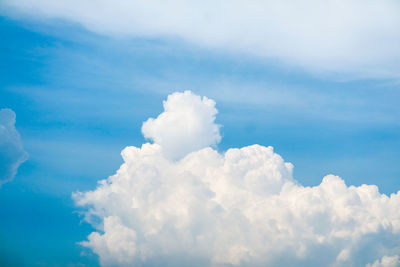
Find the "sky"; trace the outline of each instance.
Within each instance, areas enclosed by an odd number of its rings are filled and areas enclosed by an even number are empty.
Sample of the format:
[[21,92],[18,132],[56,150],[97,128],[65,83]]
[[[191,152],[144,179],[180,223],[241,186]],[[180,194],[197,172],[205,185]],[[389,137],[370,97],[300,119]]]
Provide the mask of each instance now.
[[200,4],[189,1],[154,2],[128,1],[91,1],[3,0],[0,4],[0,266],[186,266],[193,263],[202,266],[400,266],[400,215],[397,211],[400,207],[400,105],[400,4],[396,1],[313,1],[207,1]]

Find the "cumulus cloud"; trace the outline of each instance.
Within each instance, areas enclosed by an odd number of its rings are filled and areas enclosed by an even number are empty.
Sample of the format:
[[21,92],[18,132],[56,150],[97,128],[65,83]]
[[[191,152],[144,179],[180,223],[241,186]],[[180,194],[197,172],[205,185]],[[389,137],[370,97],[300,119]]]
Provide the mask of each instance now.
[[313,72],[348,73],[359,75],[373,75],[379,77],[398,77],[400,57],[400,2],[396,0],[328,0],[324,1],[312,0],[295,1],[291,0],[277,1],[270,0],[258,1],[229,1],[225,0],[213,1],[151,1],[99,0],[95,1],[85,0],[56,1],[52,0],[3,0],[4,4],[14,10],[41,16],[64,19],[79,23],[88,29],[97,33],[115,36],[129,36],[151,38],[176,38],[205,47],[254,55],[291,65],[296,65]]
[[[102,266],[364,266],[369,263],[384,264],[388,261],[385,255],[400,254],[400,212],[400,191],[390,196],[380,194],[376,185],[347,186],[341,177],[327,175],[318,186],[304,187],[292,177],[293,164],[284,161],[271,147],[256,145],[240,148],[232,148],[223,153],[207,147],[192,151],[179,160],[172,160],[164,155],[163,143],[146,143],[139,147],[127,147],[121,152],[124,162],[115,175],[99,182],[98,187],[93,191],[73,193],[77,206],[83,207],[86,220],[97,229],[81,244],[98,254]],[[210,126],[210,119],[216,112],[213,101],[186,93],[173,93],[164,104],[165,110],[156,120],[160,122],[155,131],[155,136],[171,127],[170,121],[162,117],[175,118],[175,114],[169,114],[169,110],[179,110],[178,114],[189,106],[195,110],[188,116],[179,118],[179,123],[186,118],[185,127],[198,127],[202,125],[190,124],[195,114],[202,114],[208,110],[207,120],[195,120],[208,129],[217,129]],[[178,141],[173,140],[173,145],[181,146]],[[197,131],[193,131],[195,136],[201,141]]]
[[367,267],[400,267],[400,259],[398,255],[390,256],[385,256],[387,255],[383,256],[381,260],[377,260],[372,264],[367,264]]
[[142,132],[145,137],[151,139],[162,148],[165,154],[169,158],[176,159],[184,156],[191,152],[199,149],[217,144],[221,138],[219,131],[220,126],[214,123],[217,112],[214,101],[205,97],[202,98],[188,91],[181,93],[174,93],[168,96],[167,100],[163,102],[164,110],[156,119],[151,118],[144,122],[142,128]]
[[19,134],[15,127],[15,123],[16,117],[15,113],[9,109],[1,109],[0,112],[0,186],[6,182],[12,180],[16,174],[19,166],[27,159],[27,153],[24,151],[21,139]]

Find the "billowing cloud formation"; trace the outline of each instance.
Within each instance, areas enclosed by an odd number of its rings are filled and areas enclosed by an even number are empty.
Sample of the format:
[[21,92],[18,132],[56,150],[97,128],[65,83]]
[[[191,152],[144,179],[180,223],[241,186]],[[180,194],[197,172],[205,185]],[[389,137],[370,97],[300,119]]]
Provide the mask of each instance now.
[[21,163],[27,159],[27,154],[24,150],[18,131],[14,128],[16,116],[12,110],[8,109],[1,109],[0,112],[0,186],[4,183],[13,179]]
[[199,149],[217,144],[221,138],[219,131],[219,126],[214,123],[217,112],[214,101],[205,97],[202,98],[188,91],[181,93],[174,93],[168,96],[168,100],[163,102],[164,112],[159,115],[156,119],[151,118],[144,122],[142,129],[143,135],[147,138],[152,139],[155,143],[160,145],[164,153],[168,158],[175,159],[182,157],[191,152]]
[[400,259],[398,255],[394,255],[396,256],[383,256],[381,260],[377,260],[372,264],[367,264],[367,267],[400,267]]
[[85,0],[56,1],[52,0],[2,0],[6,5],[38,16],[42,15],[50,17],[61,18],[80,23],[88,29],[101,34],[161,38],[176,38],[205,47],[246,53],[302,67],[312,71],[327,71],[333,73],[353,73],[358,75],[397,76],[400,70],[400,2],[396,0],[325,0],[281,1],[267,0],[250,2],[237,0],[233,1],[222,0],[216,1],[151,1],[99,0],[95,1]]
[[[400,255],[400,192],[388,196],[380,193],[375,185],[347,186],[341,178],[331,175],[324,177],[320,185],[309,187],[302,186],[292,176],[293,165],[284,161],[272,148],[258,145],[229,149],[222,154],[209,147],[191,152],[179,161],[173,161],[164,156],[162,145],[145,143],[140,147],[127,147],[122,152],[124,162],[116,174],[100,182],[96,190],[83,193],[78,192],[73,195],[77,205],[85,208],[86,220],[99,230],[89,235],[82,245],[91,249],[98,255],[103,266],[364,266],[369,263],[386,265],[385,255]],[[190,93],[172,94],[166,103],[185,107],[194,100]],[[168,130],[169,124],[160,124],[156,132],[162,132],[162,125]],[[209,121],[205,120],[204,128],[210,127]],[[200,108],[199,113],[203,110],[202,104],[192,106]],[[180,110],[179,106],[165,109]],[[181,101],[171,101],[178,96]]]

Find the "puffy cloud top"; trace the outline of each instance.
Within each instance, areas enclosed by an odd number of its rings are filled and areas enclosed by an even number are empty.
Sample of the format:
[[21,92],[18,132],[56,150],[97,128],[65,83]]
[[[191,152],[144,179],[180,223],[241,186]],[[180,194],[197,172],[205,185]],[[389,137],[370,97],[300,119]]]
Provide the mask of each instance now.
[[14,112],[10,109],[1,109],[0,112],[0,186],[4,183],[13,179],[17,171],[20,164],[26,160],[28,156],[24,150],[20,136],[14,125],[15,125],[16,116]]
[[367,266],[365,267],[400,267],[400,259],[398,255],[390,256],[385,256],[387,255],[383,256],[381,260],[377,260],[372,264],[367,264]]
[[181,93],[177,92],[169,95],[167,100],[163,102],[164,110],[156,119],[151,118],[143,123],[142,130],[144,136],[153,140],[162,147],[163,151],[168,158],[175,159],[182,157],[191,152],[199,149],[217,144],[221,139],[219,131],[220,126],[215,123],[215,117],[218,111],[215,107],[215,102],[207,97],[201,97],[196,95],[189,91]]
[[83,0],[56,1],[51,0],[2,0],[3,3],[19,11],[41,16],[60,18],[79,23],[88,29],[98,33],[114,36],[136,36],[148,38],[177,38],[200,46],[248,54],[279,61],[289,65],[296,65],[313,72],[342,73],[360,75],[371,75],[377,77],[399,77],[400,63],[400,2],[396,0],[324,0],[304,0],[300,1],[286,0],[261,0],[251,1],[235,0],[231,1],[225,0],[186,1],[176,0],[167,1],[109,0],[97,0],[95,7],[93,1]]
[[[85,219],[98,230],[89,235],[81,244],[99,255],[101,265],[106,266],[365,266],[370,263],[374,266],[390,266],[386,262],[400,254],[399,240],[400,236],[400,191],[390,196],[380,194],[376,185],[347,186],[341,178],[333,175],[326,176],[319,185],[312,187],[301,186],[292,176],[293,165],[284,161],[272,148],[256,145],[240,148],[231,148],[222,154],[209,147],[194,151],[176,162],[165,156],[162,144],[156,142],[143,144],[141,148],[129,146],[122,151],[124,162],[114,176],[101,181],[95,190],[83,193],[78,192],[73,195],[77,205],[85,208]],[[174,109],[173,105],[192,107],[192,113],[202,113],[207,99],[201,101],[190,93],[172,94],[164,105],[166,110]],[[170,123],[160,123],[156,132],[163,132],[163,124],[169,132]],[[188,105],[194,98],[199,105]],[[210,107],[214,108],[214,102],[209,102]],[[182,118],[193,119],[191,115]]]

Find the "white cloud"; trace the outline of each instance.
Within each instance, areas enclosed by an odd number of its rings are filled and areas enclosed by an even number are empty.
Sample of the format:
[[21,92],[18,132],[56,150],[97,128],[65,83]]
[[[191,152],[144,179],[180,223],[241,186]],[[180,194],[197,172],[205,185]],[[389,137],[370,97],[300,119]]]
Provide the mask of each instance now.
[[[72,195],[77,205],[85,208],[86,220],[97,228],[82,245],[91,249],[98,255],[102,266],[310,266],[363,266],[387,255],[400,253],[399,239],[400,235],[400,191],[390,196],[380,194],[376,185],[347,186],[341,178],[331,175],[324,177],[320,185],[309,187],[302,186],[292,176],[293,165],[285,161],[269,147],[255,145],[238,149],[233,147],[222,154],[208,147],[190,153],[177,162],[164,156],[162,144],[146,144],[141,147],[126,147],[122,152],[124,162],[115,175],[101,181],[95,190]],[[193,94],[172,94],[166,103],[185,106],[193,102]],[[182,96],[181,101],[170,101],[172,97]],[[204,109],[203,104],[193,106],[199,108],[199,114]],[[206,119],[204,127],[209,128],[211,124]],[[161,125],[156,132],[162,132]],[[174,110],[180,107],[168,107]]]
[[400,69],[400,2],[396,0],[328,0],[324,1],[312,0],[295,1],[291,0],[277,1],[270,0],[264,1],[229,1],[225,0],[213,1],[151,1],[99,0],[95,1],[85,0],[56,1],[51,0],[4,0],[4,4],[12,9],[40,16],[60,18],[76,22],[97,33],[114,36],[128,36],[152,38],[175,38],[204,47],[253,55],[292,65],[299,66],[309,71],[334,74],[341,73],[364,76],[387,77],[397,77]]
[[174,93],[168,96],[168,99],[163,104],[164,108],[164,112],[159,115],[156,119],[151,118],[144,122],[142,128],[142,132],[145,137],[151,139],[162,147],[164,153],[168,158],[175,159],[181,158],[190,152],[198,150],[205,147],[215,145],[220,141],[221,137],[219,131],[220,126],[214,123],[217,112],[214,101],[205,97],[202,98],[189,91],[181,93]]
[[390,256],[388,256],[384,255],[381,260],[377,260],[372,264],[367,264],[367,266],[365,267],[400,267],[400,259],[398,255]]
[[1,109],[0,112],[0,186],[5,183],[13,179],[17,172],[18,168],[27,158],[27,154],[24,150],[18,131],[14,128],[16,115],[12,110],[8,109]]

